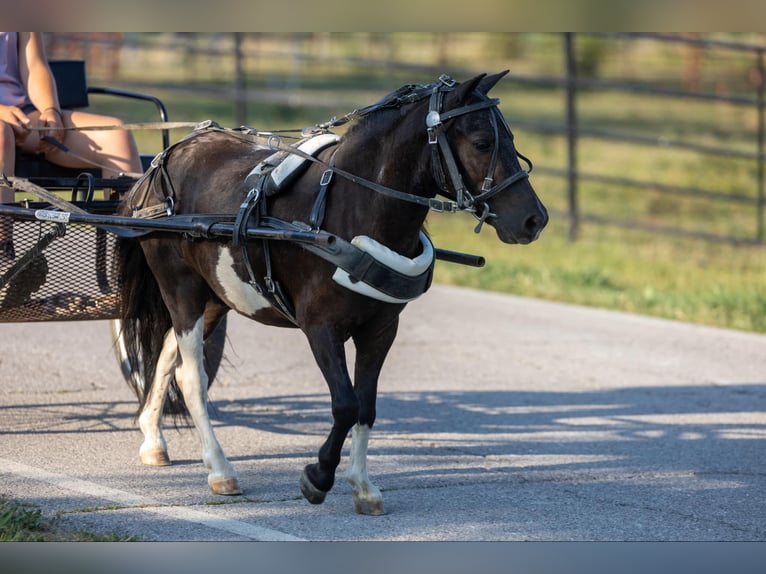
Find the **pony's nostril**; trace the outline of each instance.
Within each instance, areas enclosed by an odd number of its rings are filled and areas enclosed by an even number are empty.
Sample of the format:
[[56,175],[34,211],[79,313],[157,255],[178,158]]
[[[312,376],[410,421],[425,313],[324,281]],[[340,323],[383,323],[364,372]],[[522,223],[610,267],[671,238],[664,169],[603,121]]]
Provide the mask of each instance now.
[[524,230],[531,236],[535,236],[541,232],[548,222],[548,216],[546,210],[541,213],[530,215],[524,222]]
[[535,215],[527,218],[524,224],[524,227],[527,232],[531,234],[534,234],[541,229],[542,225],[542,217]]

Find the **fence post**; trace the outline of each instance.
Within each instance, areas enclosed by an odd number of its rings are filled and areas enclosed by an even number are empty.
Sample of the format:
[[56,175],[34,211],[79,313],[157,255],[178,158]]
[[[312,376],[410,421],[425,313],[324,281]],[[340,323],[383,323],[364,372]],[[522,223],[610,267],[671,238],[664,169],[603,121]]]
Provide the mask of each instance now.
[[242,126],[247,125],[247,99],[243,57],[243,32],[234,32],[234,51],[235,67],[234,90],[234,111],[235,125]]
[[758,81],[757,103],[758,101],[758,115],[757,170],[758,186],[757,239],[759,243],[764,243],[764,206],[765,202],[764,177],[764,150],[766,143],[766,124],[764,115],[765,111],[765,92],[764,84],[766,81],[766,70],[764,66],[764,51],[759,49],[757,53]]
[[577,165],[576,161],[577,143],[576,82],[576,64],[574,52],[574,33],[567,31],[564,35],[564,45],[566,69],[566,111],[567,133],[567,161],[569,225],[568,236],[570,241],[576,241],[579,225],[579,216],[577,190]]

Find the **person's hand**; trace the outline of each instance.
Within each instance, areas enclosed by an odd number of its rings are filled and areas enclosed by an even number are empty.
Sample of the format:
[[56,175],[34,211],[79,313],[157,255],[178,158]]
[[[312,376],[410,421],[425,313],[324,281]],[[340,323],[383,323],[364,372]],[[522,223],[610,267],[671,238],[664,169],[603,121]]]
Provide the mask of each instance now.
[[10,125],[14,133],[16,140],[21,145],[30,133],[28,127],[32,120],[17,106],[0,105],[0,121]]
[[65,132],[62,128],[64,127],[63,118],[61,112],[55,108],[47,108],[40,113],[40,126],[48,128],[57,128],[59,129],[46,130],[41,133],[41,137],[39,148],[39,152],[46,153],[56,149],[54,145],[43,140],[42,136],[46,136],[55,140],[60,143],[64,141]]

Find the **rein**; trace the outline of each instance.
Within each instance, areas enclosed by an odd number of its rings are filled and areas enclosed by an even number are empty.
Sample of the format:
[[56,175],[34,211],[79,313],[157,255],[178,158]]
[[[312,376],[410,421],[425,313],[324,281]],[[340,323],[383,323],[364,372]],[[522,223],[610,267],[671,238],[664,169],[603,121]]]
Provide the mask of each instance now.
[[38,131],[42,132],[49,131],[96,131],[119,130],[136,130],[149,129],[153,130],[160,129],[193,128],[197,126],[198,122],[138,122],[136,123],[129,123],[109,125],[79,126],[68,126],[58,127],[46,126],[28,127],[28,131]]
[[[65,126],[61,127],[41,126],[29,127],[28,131],[35,131],[43,133],[57,131],[98,131],[151,129],[151,130],[195,127],[200,124],[192,122],[143,122],[138,123],[106,125],[86,126]],[[47,135],[41,135],[41,140],[52,145],[64,153],[86,164],[103,170],[110,169],[109,167],[77,154],[64,144]],[[121,174],[130,177],[139,178],[143,174],[126,172]]]
[[[480,221],[474,231],[479,234],[484,221],[497,215],[491,212],[487,200],[521,180],[527,179],[533,168],[531,161],[517,151],[517,156],[528,164],[528,170],[521,170],[495,185],[493,175],[496,167],[499,142],[499,122],[510,135],[510,129],[498,109],[499,100],[476,92],[482,101],[443,112],[441,111],[444,95],[455,87],[458,83],[443,73],[435,84],[421,85],[408,84],[370,106],[355,110],[338,119],[334,118],[323,124],[318,124],[314,130],[318,133],[326,133],[331,129],[379,110],[396,108],[430,97],[426,123],[428,142],[431,146],[434,175],[442,195],[448,197],[446,201],[435,198],[428,198],[397,190],[360,177],[310,155],[295,147],[282,144],[281,139],[273,134],[267,135],[266,144],[270,149],[291,153],[324,167],[326,173],[335,173],[354,183],[386,196],[426,207],[436,212],[454,213],[460,211],[469,212]],[[459,116],[472,113],[488,108],[495,139],[491,161],[480,192],[474,196],[466,189],[443,127],[445,122]],[[263,138],[265,134],[242,127],[243,134],[256,139]],[[456,199],[449,199],[450,184]],[[446,176],[443,167],[447,168]]]
[[[394,109],[430,97],[426,125],[429,146],[431,145],[434,176],[445,200],[424,197],[390,188],[358,176],[304,152],[296,147],[283,144],[278,132],[262,132],[244,126],[234,130],[221,127],[215,122],[208,120],[199,123],[189,122],[146,122],[105,126],[65,127],[61,128],[43,127],[29,128],[41,132],[58,130],[79,131],[154,129],[164,129],[182,127],[193,127],[194,131],[213,129],[263,145],[274,151],[281,151],[293,154],[324,167],[327,174],[335,173],[354,183],[391,198],[426,207],[432,211],[453,213],[463,211],[470,213],[480,221],[475,230],[477,234],[486,220],[497,216],[490,211],[487,200],[519,181],[527,178],[532,170],[532,162],[517,151],[517,156],[528,164],[529,169],[520,171],[493,186],[493,174],[496,166],[499,140],[498,120],[510,134],[510,129],[497,108],[500,100],[477,93],[482,101],[444,112],[441,111],[444,95],[456,86],[457,82],[443,73],[435,83],[425,85],[407,84],[371,105],[357,109],[339,118],[334,118],[307,131],[303,135],[329,132],[331,128],[340,126],[382,109]],[[489,109],[495,140],[491,162],[479,194],[473,195],[465,187],[455,159],[443,128],[445,122],[456,117],[482,110]],[[97,167],[103,166],[76,155],[64,145],[44,135],[43,139],[64,152]],[[449,198],[450,185],[455,196],[454,200]],[[136,176],[143,174],[125,174]]]

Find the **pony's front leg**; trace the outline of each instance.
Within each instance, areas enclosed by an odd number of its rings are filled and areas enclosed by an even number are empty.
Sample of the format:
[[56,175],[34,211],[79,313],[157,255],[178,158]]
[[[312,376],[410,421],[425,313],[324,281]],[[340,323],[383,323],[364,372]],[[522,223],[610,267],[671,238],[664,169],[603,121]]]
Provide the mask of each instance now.
[[208,483],[213,493],[221,495],[237,495],[241,493],[238,483],[236,472],[227,459],[214,433],[207,410],[207,394],[208,380],[203,363],[203,334],[204,316],[200,318],[188,332],[176,333],[177,344],[182,363],[176,368],[176,376],[186,404],[199,436],[202,447],[202,457],[205,465],[209,470]]
[[382,495],[378,487],[370,482],[367,469],[367,458],[369,435],[371,430],[369,426],[356,424],[353,429],[350,457],[351,462],[345,478],[353,486],[353,498],[355,511],[359,514],[372,515],[381,515],[385,514]]
[[323,374],[331,393],[333,424],[330,434],[320,449],[317,463],[307,465],[301,477],[300,486],[302,494],[311,504],[321,504],[334,483],[336,470],[339,465],[342,447],[349,431],[358,419],[358,404],[347,369],[343,339],[330,327],[322,327],[306,332],[311,348],[318,365]]
[[157,466],[163,466],[171,464],[161,426],[163,411],[167,390],[177,358],[177,344],[174,331],[170,329],[165,336],[155,372],[154,382],[149,388],[148,395],[144,397],[141,413],[139,417],[139,426],[144,436],[144,441],[141,446],[139,452],[142,463],[146,465]]
[[395,339],[398,327],[398,317],[386,322],[369,324],[354,335],[354,341],[357,351],[355,370],[355,390],[359,403],[359,423],[353,427],[349,469],[346,474],[347,481],[352,485],[355,511],[360,514],[373,515],[384,515],[382,493],[368,478],[367,459],[369,435],[376,417],[377,386],[379,375],[386,357]]

